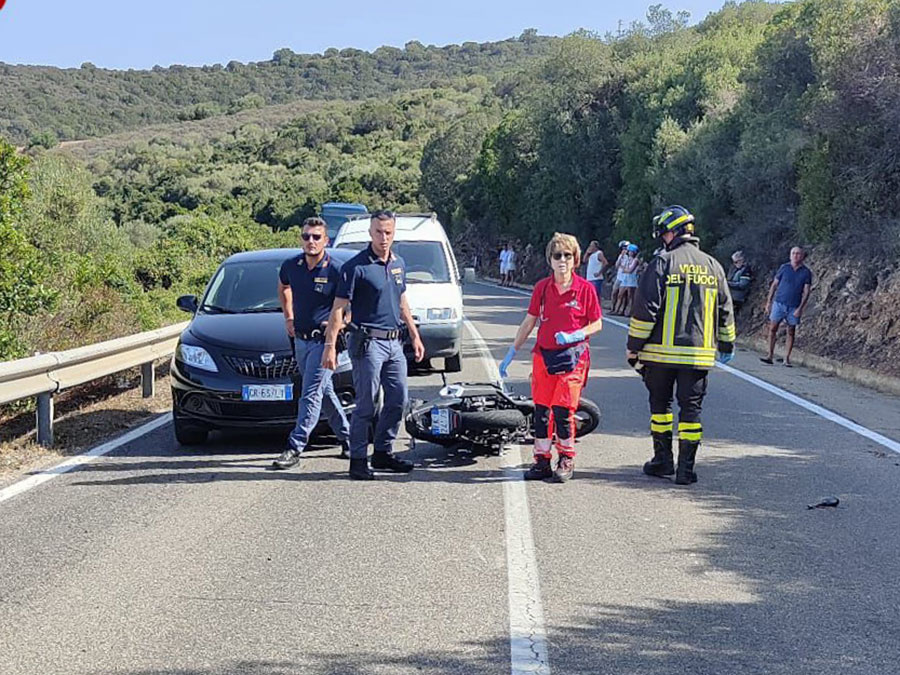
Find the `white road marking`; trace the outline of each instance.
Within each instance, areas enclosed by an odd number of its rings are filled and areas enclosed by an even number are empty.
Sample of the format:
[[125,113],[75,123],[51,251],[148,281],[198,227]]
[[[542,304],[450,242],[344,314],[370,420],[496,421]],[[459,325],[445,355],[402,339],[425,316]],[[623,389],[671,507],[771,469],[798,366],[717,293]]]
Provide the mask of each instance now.
[[[754,376],[727,365],[716,363],[718,368],[762,389],[809,411],[842,427],[866,438],[900,455],[900,443],[823,407],[785,390]],[[610,323],[624,329],[628,330],[628,325],[617,320],[604,317],[604,323]],[[483,285],[492,285],[503,290],[530,296],[530,293],[517,289],[505,288],[490,284]]]
[[[504,492],[508,587],[511,674],[515,675],[530,673],[550,674],[548,646],[540,592],[539,574],[534,546],[526,488],[519,464],[522,459],[522,448],[516,444],[505,456],[503,466],[506,479],[503,485]],[[465,319],[465,325],[475,342],[483,362],[492,380],[499,382],[500,378],[498,368],[483,337],[471,321]]]
[[715,364],[721,369],[741,379],[765,390],[781,398],[791,402],[807,410],[866,438],[900,455],[900,443],[867,428],[823,407],[809,401],[758,378],[727,365]]
[[163,426],[171,421],[171,413],[166,413],[128,432],[117,438],[102,444],[80,455],[71,458],[49,469],[37,473],[0,490],[0,502],[10,499],[58,476],[93,461],[134,440]]

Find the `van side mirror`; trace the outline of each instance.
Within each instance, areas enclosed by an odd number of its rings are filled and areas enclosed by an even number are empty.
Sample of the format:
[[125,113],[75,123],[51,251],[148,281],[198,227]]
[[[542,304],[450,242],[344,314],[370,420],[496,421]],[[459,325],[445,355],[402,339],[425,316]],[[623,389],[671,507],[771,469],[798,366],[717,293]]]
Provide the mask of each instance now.
[[196,312],[198,308],[198,300],[196,295],[184,295],[177,298],[176,305],[181,310],[192,314]]

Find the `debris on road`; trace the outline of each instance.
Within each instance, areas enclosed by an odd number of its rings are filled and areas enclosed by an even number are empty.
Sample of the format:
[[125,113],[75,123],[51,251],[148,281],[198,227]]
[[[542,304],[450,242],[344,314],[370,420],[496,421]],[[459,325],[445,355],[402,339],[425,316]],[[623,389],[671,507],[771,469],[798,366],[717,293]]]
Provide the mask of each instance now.
[[811,504],[806,507],[809,509],[835,507],[839,506],[840,500],[836,497],[828,497],[823,499],[817,504]]

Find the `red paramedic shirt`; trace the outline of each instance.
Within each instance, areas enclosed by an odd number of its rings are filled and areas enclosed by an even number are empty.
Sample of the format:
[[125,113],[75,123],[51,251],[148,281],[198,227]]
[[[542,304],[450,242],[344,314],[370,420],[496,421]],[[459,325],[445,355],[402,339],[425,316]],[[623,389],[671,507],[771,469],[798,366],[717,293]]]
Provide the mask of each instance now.
[[[569,333],[581,329],[602,318],[602,310],[594,285],[577,275],[573,275],[573,280],[569,289],[560,294],[552,277],[544,278],[535,285],[527,313],[540,317],[537,338],[537,347],[548,349],[559,349],[563,347],[556,342],[555,334],[560,331]],[[543,312],[540,310],[543,303]]]

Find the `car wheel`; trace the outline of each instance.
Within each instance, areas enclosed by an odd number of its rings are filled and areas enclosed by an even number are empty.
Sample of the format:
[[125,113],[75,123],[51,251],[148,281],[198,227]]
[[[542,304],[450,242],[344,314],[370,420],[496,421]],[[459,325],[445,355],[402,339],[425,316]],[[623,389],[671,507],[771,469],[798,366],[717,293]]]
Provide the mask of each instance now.
[[445,372],[449,372],[456,373],[461,372],[462,368],[461,363],[461,353],[458,353],[450,357],[445,358]]
[[174,425],[174,431],[176,439],[180,445],[202,445],[207,441],[209,433],[209,429],[186,421],[176,416],[173,417]]

